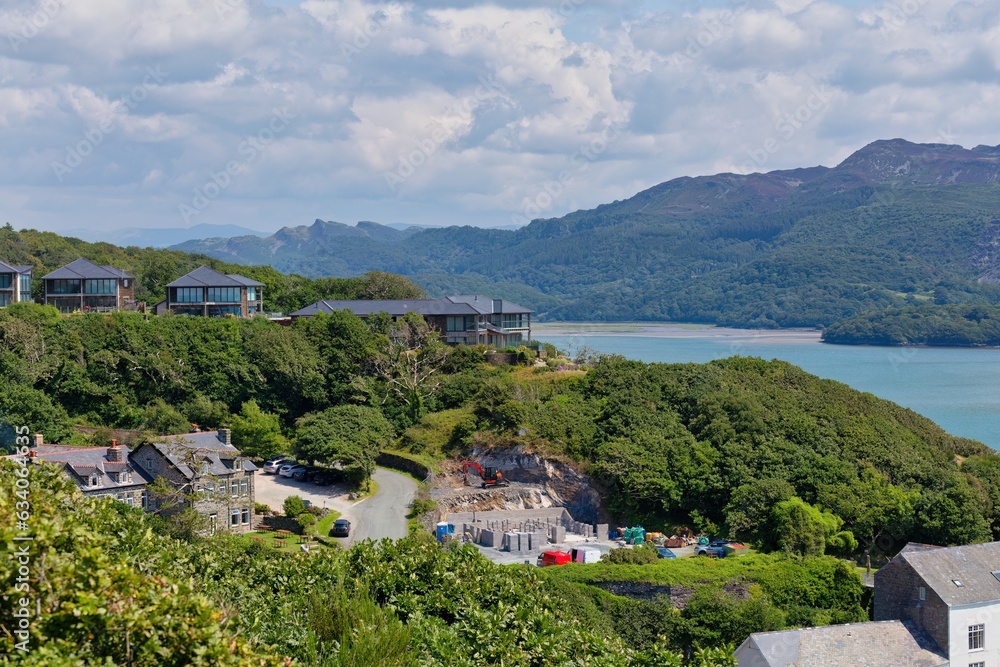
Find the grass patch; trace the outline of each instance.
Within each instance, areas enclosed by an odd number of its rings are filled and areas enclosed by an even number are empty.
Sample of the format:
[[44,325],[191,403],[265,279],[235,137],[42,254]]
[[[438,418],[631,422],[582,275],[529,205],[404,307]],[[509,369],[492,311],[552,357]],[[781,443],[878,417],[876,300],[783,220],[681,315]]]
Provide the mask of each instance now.
[[334,510],[329,510],[328,514],[317,522],[314,527],[314,533],[319,536],[324,537],[328,536],[333,524],[341,515],[340,513]]
[[462,420],[472,417],[472,407],[464,407],[436,412],[425,415],[421,421],[406,430],[401,439],[400,452],[393,452],[416,459],[431,469],[439,461],[446,458],[455,428]]

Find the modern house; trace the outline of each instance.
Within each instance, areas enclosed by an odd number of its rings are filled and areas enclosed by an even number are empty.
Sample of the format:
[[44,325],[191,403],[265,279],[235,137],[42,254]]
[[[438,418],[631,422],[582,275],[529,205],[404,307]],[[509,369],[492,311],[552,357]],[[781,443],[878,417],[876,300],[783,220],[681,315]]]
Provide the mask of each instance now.
[[738,667],[903,667],[948,667],[948,662],[936,649],[934,643],[912,623],[895,620],[891,621],[838,625],[751,634],[735,651]]
[[427,300],[326,300],[317,302],[292,313],[292,318],[307,317],[322,313],[330,313],[337,310],[348,310],[358,317],[364,318],[383,312],[397,319],[410,312],[421,314],[430,327],[440,333],[444,342],[453,345],[486,345],[499,348],[519,345],[531,341],[531,310],[508,301],[477,295],[451,296]]
[[913,621],[931,637],[953,665],[965,667],[1000,667],[1000,542],[944,548],[910,543],[875,574],[874,617],[876,621],[893,618]]
[[237,274],[222,274],[208,267],[201,266],[167,285],[167,298],[155,306],[155,313],[159,315],[169,311],[176,314],[215,317],[230,315],[247,318],[263,312],[262,295],[263,284]]
[[33,267],[27,266],[11,265],[0,261],[0,307],[4,307],[13,303],[31,300],[31,279]]
[[207,518],[209,531],[227,530],[241,533],[253,530],[254,511],[254,473],[257,469],[231,442],[231,431],[223,428],[217,431],[197,432],[160,437],[157,441],[140,445],[131,454],[131,462],[151,478],[163,477],[179,491],[195,494],[192,506],[198,513]]
[[145,509],[149,509],[149,500],[146,485],[153,480],[141,470],[136,468],[129,459],[129,448],[119,445],[113,439],[110,447],[79,447],[43,444],[41,434],[36,434],[34,446],[31,451],[31,457],[38,460],[63,465],[64,471],[77,485],[85,495],[95,497],[109,496],[127,504]]
[[67,313],[76,311],[97,312],[107,312],[136,309],[134,277],[119,269],[109,266],[99,266],[84,258],[80,258],[44,276],[44,303],[55,306],[60,312]]

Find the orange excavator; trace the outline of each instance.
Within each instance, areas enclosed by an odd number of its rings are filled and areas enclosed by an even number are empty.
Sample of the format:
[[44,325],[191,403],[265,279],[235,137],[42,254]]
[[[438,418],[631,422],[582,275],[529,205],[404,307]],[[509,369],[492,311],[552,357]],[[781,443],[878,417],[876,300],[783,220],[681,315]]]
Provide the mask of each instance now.
[[482,480],[482,488],[508,486],[509,482],[505,479],[502,472],[497,467],[488,466],[484,468],[478,463],[471,461],[466,461],[462,463],[465,484],[469,486],[468,471],[470,468],[476,471]]

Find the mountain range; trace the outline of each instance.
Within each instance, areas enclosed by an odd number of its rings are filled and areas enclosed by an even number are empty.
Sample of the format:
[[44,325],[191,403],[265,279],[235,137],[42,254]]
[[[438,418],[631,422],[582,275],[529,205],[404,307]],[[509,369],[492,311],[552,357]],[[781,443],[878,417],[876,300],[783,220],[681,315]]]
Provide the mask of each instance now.
[[267,232],[261,232],[238,225],[228,224],[198,224],[190,227],[164,228],[147,228],[133,227],[114,230],[75,229],[66,231],[63,235],[91,242],[107,242],[123,247],[129,246],[162,248],[192,240],[250,235],[255,236],[268,236]]
[[515,231],[466,227],[396,229],[369,221],[353,225],[317,220],[310,226],[286,227],[267,237],[246,236],[189,241],[173,247],[239,263],[262,264],[308,276],[353,276],[375,269],[408,275],[433,294],[477,291],[517,301],[551,320],[674,320],[741,326],[794,326],[821,327],[861,312],[923,301],[945,302],[1000,302],[1000,147],[916,144],[898,138],[870,143],[833,168],[820,166],[745,175],[731,173],[673,179],[623,200],[551,219],[538,219]]

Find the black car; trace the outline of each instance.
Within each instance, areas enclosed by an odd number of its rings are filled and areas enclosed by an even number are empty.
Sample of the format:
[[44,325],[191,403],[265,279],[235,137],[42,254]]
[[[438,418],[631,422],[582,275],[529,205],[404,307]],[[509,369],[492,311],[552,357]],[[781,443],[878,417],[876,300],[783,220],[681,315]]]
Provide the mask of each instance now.
[[337,483],[344,480],[344,476],[343,471],[334,469],[320,469],[311,480],[317,485],[323,486]]
[[348,537],[349,535],[351,525],[349,520],[344,519],[337,519],[334,524],[330,532],[333,537]]
[[306,467],[296,471],[292,475],[292,479],[299,481],[308,482],[312,481],[317,474],[322,471],[322,468],[311,466]]

